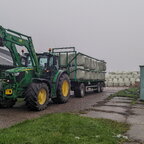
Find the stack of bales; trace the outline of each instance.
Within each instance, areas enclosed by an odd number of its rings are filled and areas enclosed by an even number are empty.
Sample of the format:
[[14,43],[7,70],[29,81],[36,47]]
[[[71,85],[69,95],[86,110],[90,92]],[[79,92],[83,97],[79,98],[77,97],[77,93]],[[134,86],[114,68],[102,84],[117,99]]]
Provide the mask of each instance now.
[[[97,60],[89,57],[83,54],[79,53],[78,53],[76,57],[75,53],[71,53],[67,54],[62,53],[61,55],[60,53],[60,66],[63,67],[67,67],[67,64],[70,63],[70,72],[71,70],[70,78],[73,79],[76,77],[77,79],[92,80],[100,79],[104,80],[105,78],[105,72],[104,72],[106,69],[106,63],[102,61]],[[77,65],[74,64],[76,63]]]
[[136,71],[134,72],[111,72],[106,75],[106,85],[109,87],[119,87],[117,86],[121,87],[128,86],[126,87],[133,86],[137,83],[135,82],[139,82],[140,80],[140,73]]

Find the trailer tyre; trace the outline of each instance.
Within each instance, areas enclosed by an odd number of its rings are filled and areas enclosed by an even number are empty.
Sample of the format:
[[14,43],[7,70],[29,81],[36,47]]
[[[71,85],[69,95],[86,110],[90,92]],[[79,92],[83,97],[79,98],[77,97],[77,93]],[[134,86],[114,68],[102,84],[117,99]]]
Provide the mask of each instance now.
[[0,108],[10,108],[14,106],[17,100],[15,99],[10,99],[4,98],[0,98]]
[[93,91],[95,92],[98,93],[102,92],[101,91],[101,87],[100,83],[97,84],[97,89]]
[[54,103],[60,103],[58,104],[62,103],[66,103],[70,97],[70,90],[71,88],[69,76],[66,74],[62,74],[60,77],[58,84],[57,91],[57,97],[52,99]]
[[28,88],[25,94],[25,98],[26,104],[29,109],[34,110],[40,111],[46,109],[48,105],[49,99],[49,89],[47,85],[48,84],[42,83],[32,83]]
[[104,88],[103,82],[102,84],[101,82],[100,91],[101,92],[103,92]]
[[74,95],[77,97],[81,97],[81,98],[85,96],[85,85],[82,83],[81,83],[78,88],[77,87],[74,91]]

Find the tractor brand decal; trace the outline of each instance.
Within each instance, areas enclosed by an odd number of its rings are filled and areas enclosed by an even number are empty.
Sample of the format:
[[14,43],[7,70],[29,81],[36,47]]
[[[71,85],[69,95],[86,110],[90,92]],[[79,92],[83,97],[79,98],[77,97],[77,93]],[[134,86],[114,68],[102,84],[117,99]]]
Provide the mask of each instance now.
[[24,71],[29,71],[34,69],[23,69],[25,70],[21,70]]

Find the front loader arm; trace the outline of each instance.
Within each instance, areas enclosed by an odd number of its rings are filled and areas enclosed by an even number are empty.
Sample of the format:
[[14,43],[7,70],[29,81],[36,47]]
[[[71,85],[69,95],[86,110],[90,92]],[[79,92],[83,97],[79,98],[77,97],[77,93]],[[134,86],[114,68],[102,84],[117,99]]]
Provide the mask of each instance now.
[[33,44],[32,40],[30,36],[27,36],[23,34],[16,32],[12,30],[6,29],[1,26],[0,27],[0,46],[4,46],[8,48],[10,52],[13,59],[15,65],[19,67],[23,66],[22,65],[21,62],[21,58],[16,48],[16,45],[20,46],[24,46],[28,51],[31,59],[32,61],[33,66],[36,70],[36,72],[39,72],[39,68],[38,61],[35,50]]

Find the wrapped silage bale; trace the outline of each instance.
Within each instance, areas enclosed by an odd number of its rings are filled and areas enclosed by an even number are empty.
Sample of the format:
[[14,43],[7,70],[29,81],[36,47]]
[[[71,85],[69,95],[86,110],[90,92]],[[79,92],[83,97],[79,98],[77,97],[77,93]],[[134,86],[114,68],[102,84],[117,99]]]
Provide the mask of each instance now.
[[69,62],[71,62],[71,65],[75,65],[75,60],[77,61],[77,65],[80,66],[85,66],[85,64],[86,60],[84,55],[80,54],[77,55],[76,59],[73,59],[76,55],[73,53],[71,54],[69,54],[68,59]]
[[111,79],[111,75],[109,74],[107,75],[109,79]]
[[124,80],[121,78],[119,78],[118,81],[119,86],[121,87],[125,86]]
[[130,80],[128,78],[124,78],[125,87],[126,86],[130,86]]
[[87,70],[86,72],[85,70],[85,78],[86,80],[90,80],[91,76],[91,72]]
[[94,77],[96,81],[98,78],[98,72],[95,72],[95,73]]
[[99,67],[98,62],[99,61],[95,60],[95,70],[98,71],[99,71]]
[[135,74],[131,76],[136,79],[140,77],[139,76]]
[[140,72],[134,71],[133,74],[136,75]]
[[[75,72],[76,72],[76,78],[79,79],[85,79],[85,74],[84,67],[82,66],[77,66],[77,70],[75,71],[74,71],[75,69],[75,67],[70,67],[70,71],[73,73],[70,74],[70,78],[73,79],[75,78]],[[73,70],[74,72],[72,72]]]
[[109,87],[113,87],[113,81],[111,80],[110,79],[107,83],[108,88]]
[[139,82],[140,82],[140,79],[138,78],[134,81]]
[[103,71],[106,71],[106,64],[107,63],[103,62]]
[[137,77],[138,78],[140,79],[140,74],[138,74]]
[[90,76],[89,79],[91,80],[93,78],[92,71],[89,72]]
[[89,57],[85,57],[85,68],[88,69],[90,68],[91,62]]
[[98,79],[100,80],[104,80],[105,78],[105,73],[98,73]]
[[111,79],[117,78],[116,77],[116,75],[111,75]]
[[66,62],[67,56],[68,55],[61,53],[60,56],[60,66],[66,67],[67,63],[66,64],[67,60]]
[[121,79],[121,75],[117,74],[116,76],[115,74],[115,78],[119,79],[120,77]]
[[100,68],[99,63],[100,62],[96,61],[96,71],[100,71]]
[[95,72],[91,71],[93,72],[90,72],[90,78],[91,80],[95,80]]
[[110,79],[106,77],[105,76],[105,80],[108,81]]
[[98,71],[101,71],[101,66],[99,60],[97,63]]
[[99,67],[99,71],[103,71],[103,62],[99,61],[101,62],[98,62]]
[[113,80],[113,86],[117,87],[118,85],[119,87],[118,81],[115,77]]
[[128,75],[127,74],[123,74],[122,77],[123,79],[128,78]]
[[94,69],[97,70],[97,60],[93,60],[94,64]]
[[101,73],[102,80],[105,80],[105,73],[103,73],[105,72]]
[[100,72],[97,72],[97,78],[100,79]]
[[135,78],[130,78],[130,82],[133,87],[135,84]]
[[107,73],[105,76],[106,79],[109,79],[110,77]]
[[135,75],[135,79],[140,79],[140,74],[136,74],[138,75]]
[[95,60],[93,59],[91,59],[91,63],[90,68],[91,70],[95,70],[96,69]]
[[131,79],[133,77],[132,74],[128,74],[127,77],[127,78]]

